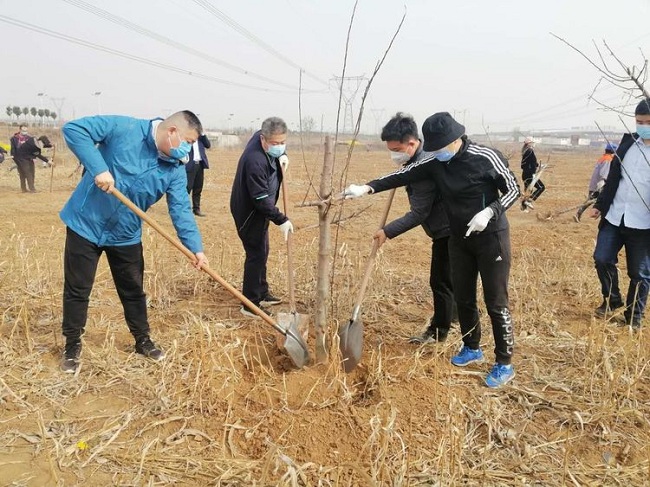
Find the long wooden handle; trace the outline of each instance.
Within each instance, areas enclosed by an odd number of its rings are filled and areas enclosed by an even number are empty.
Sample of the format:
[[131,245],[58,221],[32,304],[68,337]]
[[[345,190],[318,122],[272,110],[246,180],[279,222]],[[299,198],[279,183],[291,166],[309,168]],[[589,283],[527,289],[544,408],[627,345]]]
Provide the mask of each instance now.
[[[366,267],[363,279],[361,283],[355,304],[355,307],[353,313],[358,314],[369,280],[370,276],[372,273],[374,261],[379,247],[378,240],[373,238],[373,244],[370,255],[367,260]],[[386,223],[396,189],[390,190],[386,204],[379,225],[379,229],[382,229]],[[356,315],[355,317],[352,319],[356,319]]]
[[[287,276],[289,295],[289,300],[290,312],[296,313],[294,282],[294,272],[292,250],[292,232],[289,232],[287,239],[287,258],[288,278]],[[282,184],[281,182],[282,189],[284,213],[288,218],[288,198],[286,189],[285,178],[286,174],[282,165],[278,163],[282,174]]]
[[[192,263],[196,263],[196,256],[178,240],[167,232],[154,220],[132,202],[122,193],[117,188],[113,188],[111,193],[120,201],[137,215],[157,232],[185,255]],[[274,327],[278,332],[286,336],[287,332],[277,325],[273,319],[247,298],[239,291],[226,281],[206,264],[200,268],[215,280],[229,292],[238,299],[270,325]]]

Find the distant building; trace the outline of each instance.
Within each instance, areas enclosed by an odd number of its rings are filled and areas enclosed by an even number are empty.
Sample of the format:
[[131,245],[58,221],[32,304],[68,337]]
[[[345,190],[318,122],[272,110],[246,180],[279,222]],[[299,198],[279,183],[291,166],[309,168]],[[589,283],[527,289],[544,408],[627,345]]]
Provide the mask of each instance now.
[[214,131],[206,131],[205,133],[211,142],[213,142],[216,147],[223,148],[233,148],[240,147],[242,143],[240,138],[236,135],[228,134],[223,134],[222,132]]

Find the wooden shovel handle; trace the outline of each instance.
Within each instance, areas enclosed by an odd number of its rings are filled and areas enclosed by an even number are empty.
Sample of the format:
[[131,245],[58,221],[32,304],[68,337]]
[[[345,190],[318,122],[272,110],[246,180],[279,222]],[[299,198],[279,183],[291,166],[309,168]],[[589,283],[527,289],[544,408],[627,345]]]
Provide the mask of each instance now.
[[[287,260],[288,276],[287,278],[288,284],[290,312],[295,313],[296,309],[295,302],[294,277],[294,272],[292,252],[292,232],[289,232],[287,239]],[[288,199],[285,181],[286,174],[282,165],[278,162],[282,176],[282,180],[281,185],[282,189],[284,213],[288,218]]]
[[[141,209],[132,202],[122,193],[117,188],[113,188],[111,193],[120,201],[137,215],[157,232],[185,255],[192,263],[196,263],[196,256],[178,240],[163,229],[154,219],[150,217]],[[215,280],[229,292],[270,325],[274,327],[282,335],[286,336],[287,332],[277,325],[274,320],[218,274],[214,271],[205,263],[201,269]]]
[[[370,276],[372,273],[374,262],[379,246],[377,239],[373,239],[373,244],[370,255],[367,260],[364,276],[360,286],[355,304],[354,313],[357,314],[363,300]],[[385,207],[379,225],[379,229],[381,229],[385,226],[392,203],[396,189],[396,187],[389,192]]]

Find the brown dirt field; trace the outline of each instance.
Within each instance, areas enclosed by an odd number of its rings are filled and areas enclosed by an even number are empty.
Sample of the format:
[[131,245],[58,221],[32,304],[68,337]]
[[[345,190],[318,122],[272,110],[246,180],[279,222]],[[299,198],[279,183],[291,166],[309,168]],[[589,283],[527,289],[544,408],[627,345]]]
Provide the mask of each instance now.
[[[445,344],[418,347],[407,344],[405,338],[422,328],[432,311],[428,274],[431,244],[419,228],[382,246],[364,304],[365,346],[362,364],[350,375],[343,374],[335,348],[329,362],[296,370],[276,346],[274,330],[262,322],[241,318],[236,300],[206,275],[193,269],[179,252],[145,225],[146,285],[153,336],[168,352],[164,364],[153,363],[135,355],[106,261],[101,262],[91,300],[80,372],[72,377],[58,371],[62,342],[60,333],[64,228],[57,215],[77,181],[72,155],[61,151],[55,170],[37,168],[37,194],[20,194],[17,174],[0,165],[0,484],[14,486],[69,485],[251,485],[360,486],[383,485],[650,485],[650,349],[645,329],[639,336],[591,316],[599,301],[599,288],[592,261],[596,221],[572,222],[572,211],[544,221],[537,216],[581,202],[597,152],[553,152],[544,180],[548,189],[531,213],[522,213],[516,205],[508,211],[512,234],[511,307],[515,322],[517,376],[511,386],[492,391],[481,383],[490,363],[459,370],[448,362],[461,344],[457,325]],[[244,255],[229,212],[229,191],[240,150],[210,150],[212,169],[206,173],[203,209],[209,216],[198,220],[212,269],[239,288]],[[348,318],[385,198],[383,194],[344,204],[344,214],[372,205],[359,216],[340,225],[336,245],[330,335]],[[315,208],[290,208],[295,227],[295,252],[298,311],[308,315],[314,308],[318,234]],[[290,200],[296,205],[305,197],[309,172],[319,178],[323,151],[308,151],[306,164],[295,149],[289,175]],[[354,153],[348,181],[359,183],[393,169],[385,151]],[[285,248],[278,230],[272,226],[269,280],[275,293],[286,297]],[[399,189],[391,213],[392,219],[408,211],[407,195]],[[172,231],[163,200],[148,213]],[[483,316],[483,346],[488,359],[492,356],[491,328]],[[520,178],[516,147],[511,165]],[[622,285],[628,286],[622,261]]]

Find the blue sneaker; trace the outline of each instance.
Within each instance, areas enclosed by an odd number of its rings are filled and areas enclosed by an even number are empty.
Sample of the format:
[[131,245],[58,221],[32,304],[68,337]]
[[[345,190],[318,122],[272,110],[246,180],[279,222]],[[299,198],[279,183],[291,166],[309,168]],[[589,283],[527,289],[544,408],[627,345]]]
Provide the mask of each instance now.
[[515,371],[513,365],[505,365],[496,363],[493,367],[489,374],[487,376],[485,382],[488,387],[493,388],[497,388],[506,384],[515,377]]
[[451,358],[451,363],[456,366],[463,367],[468,365],[472,363],[478,363],[483,362],[484,358],[482,351],[480,349],[474,350],[466,346],[463,346],[458,354]]

